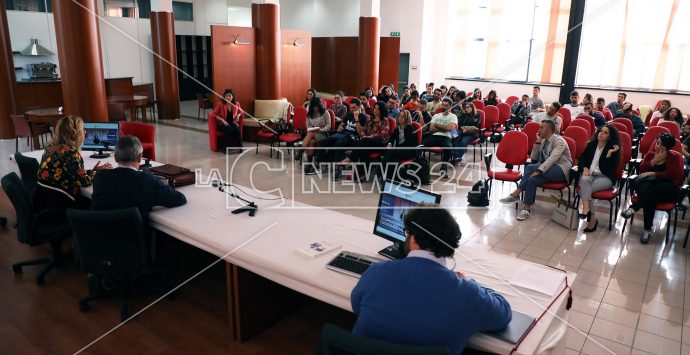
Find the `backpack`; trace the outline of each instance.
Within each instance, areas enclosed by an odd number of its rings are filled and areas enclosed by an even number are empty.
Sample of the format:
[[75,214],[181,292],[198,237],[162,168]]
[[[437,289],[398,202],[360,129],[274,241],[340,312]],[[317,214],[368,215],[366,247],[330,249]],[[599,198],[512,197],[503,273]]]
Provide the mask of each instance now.
[[488,189],[489,187],[486,181],[482,179],[473,185],[471,189],[468,193],[467,199],[469,204],[476,207],[484,207],[489,206],[489,198]]
[[401,180],[409,182],[413,185],[420,183],[424,185],[427,185],[431,183],[430,176],[430,164],[426,159],[422,158],[415,158],[410,164],[406,164],[400,167],[399,176]]

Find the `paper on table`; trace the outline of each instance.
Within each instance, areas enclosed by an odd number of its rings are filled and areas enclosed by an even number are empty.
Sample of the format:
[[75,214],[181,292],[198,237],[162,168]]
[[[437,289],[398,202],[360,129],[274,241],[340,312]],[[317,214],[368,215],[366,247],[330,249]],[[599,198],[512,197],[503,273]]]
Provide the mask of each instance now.
[[523,265],[510,281],[511,285],[527,288],[553,297],[562,284],[565,274],[559,271],[533,265]]

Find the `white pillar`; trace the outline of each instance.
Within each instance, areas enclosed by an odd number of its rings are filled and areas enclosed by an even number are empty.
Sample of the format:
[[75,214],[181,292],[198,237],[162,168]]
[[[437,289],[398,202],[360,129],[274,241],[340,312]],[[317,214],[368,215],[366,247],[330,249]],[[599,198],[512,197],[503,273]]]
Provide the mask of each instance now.
[[380,0],[360,0],[360,17],[380,17]]
[[151,11],[167,12],[171,12],[173,11],[172,4],[172,0],[151,0],[150,3],[151,7]]

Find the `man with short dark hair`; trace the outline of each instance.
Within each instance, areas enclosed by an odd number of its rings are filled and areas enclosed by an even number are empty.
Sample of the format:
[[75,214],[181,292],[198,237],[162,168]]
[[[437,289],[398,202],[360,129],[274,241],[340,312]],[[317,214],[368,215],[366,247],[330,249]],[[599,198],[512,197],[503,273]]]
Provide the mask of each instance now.
[[619,92],[617,96],[617,100],[614,102],[609,103],[606,107],[610,110],[612,114],[615,117],[622,108],[627,98],[627,94],[624,92]]
[[91,209],[96,210],[103,210],[118,209],[130,207],[137,207],[145,223],[148,221],[148,216],[154,206],[177,207],[186,204],[186,199],[184,195],[150,173],[139,171],[142,158],[143,149],[139,139],[133,136],[128,135],[119,139],[115,147],[115,159],[118,164],[118,168],[100,171],[94,176]]
[[560,134],[563,121],[562,117],[558,112],[562,105],[558,102],[553,102],[549,108],[546,112],[541,112],[533,116],[532,121],[539,123],[545,120],[549,120],[554,122],[556,129],[556,134]]
[[397,97],[393,96],[388,99],[387,104],[386,103],[389,112],[388,116],[393,118],[396,119],[398,118],[400,112],[398,108],[397,109],[398,101]]
[[407,103],[404,104],[403,109],[410,110],[415,110],[418,108],[417,106],[420,99],[418,90],[413,90],[410,94],[410,98]]
[[529,116],[531,112],[529,101],[529,96],[525,93],[519,101],[514,102],[511,108],[511,112],[509,124],[511,126],[517,124],[524,124],[526,120]]
[[606,122],[608,122],[612,120],[613,119],[613,115],[610,109],[608,109],[605,105],[605,100],[603,97],[599,97],[596,102],[596,111],[601,113],[603,116]]
[[446,259],[453,257],[461,236],[459,225],[447,210],[431,205],[423,205],[406,211],[403,221],[406,237],[405,246],[407,258],[374,264],[365,272],[351,293],[352,310],[358,316],[352,333],[358,335],[399,344],[422,346],[447,347],[451,354],[460,354],[466,346],[469,339],[475,332],[503,330],[512,320],[512,311],[508,302],[499,294],[447,268]]
[[584,106],[584,111],[583,115],[587,115],[593,118],[595,123],[595,125],[597,128],[602,126],[606,124],[606,121],[603,115],[599,112],[594,110],[593,108],[593,104],[591,103],[586,103]]
[[568,145],[564,138],[554,133],[556,128],[554,122],[550,120],[543,120],[538,133],[538,138],[533,147],[530,159],[538,163],[526,165],[524,173],[517,189],[513,191],[510,195],[500,200],[501,203],[511,204],[520,201],[520,196],[524,191],[523,204],[523,210],[517,215],[517,220],[524,220],[530,217],[531,205],[535,203],[537,187],[548,182],[567,182],[569,173],[573,163]]
[[534,86],[533,89],[533,96],[529,99],[528,103],[530,108],[530,116],[532,116],[538,113],[543,112],[545,111],[545,107],[544,102],[540,96],[540,86]]
[[359,99],[361,107],[362,108],[364,113],[368,116],[372,116],[373,114],[373,107],[371,107],[369,100],[364,92],[360,94],[360,99]]
[[641,135],[644,134],[646,127],[644,123],[641,118],[633,113],[633,104],[629,102],[624,102],[620,110],[614,116],[614,118],[627,118],[632,122],[636,137]]
[[571,115],[571,119],[577,117],[583,113],[584,112],[584,108],[579,103],[579,93],[575,90],[571,92],[570,97],[571,101],[569,104],[563,105],[570,111]]
[[449,161],[451,156],[451,149],[452,145],[451,138],[451,131],[457,127],[457,116],[450,112],[452,102],[453,101],[447,98],[442,101],[442,112],[434,115],[429,125],[429,131],[430,135],[423,139],[422,145],[426,147],[439,147],[443,148],[443,161]]
[[441,107],[443,98],[442,90],[437,88],[433,92],[433,100],[429,102],[428,107],[429,111],[433,114],[435,114],[437,109]]
[[[368,119],[367,115],[362,112],[360,99],[352,98],[349,104],[349,111],[342,120],[335,134],[330,135],[321,142],[318,160],[324,162],[334,161],[338,162],[343,160],[344,150],[339,148],[352,146],[356,143],[354,137],[358,137],[364,128]],[[335,146],[337,149],[327,149],[325,148]]]
[[420,96],[421,98],[426,100],[429,101],[433,100],[434,94],[433,95],[434,89],[434,83],[432,82],[426,84],[426,91]]
[[428,104],[426,100],[423,99],[418,101],[418,107],[411,111],[412,116],[412,120],[419,123],[423,126],[423,131],[427,131],[429,129],[427,124],[431,122],[432,116],[428,110]]

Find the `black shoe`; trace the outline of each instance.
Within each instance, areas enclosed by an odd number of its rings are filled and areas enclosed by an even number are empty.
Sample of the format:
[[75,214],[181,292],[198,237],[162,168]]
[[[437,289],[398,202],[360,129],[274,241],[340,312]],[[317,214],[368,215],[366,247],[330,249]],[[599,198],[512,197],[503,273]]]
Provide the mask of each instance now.
[[579,218],[583,220],[586,219],[587,222],[589,222],[591,218],[591,210],[586,214],[579,213]]
[[312,166],[310,162],[309,164],[305,165],[304,174],[307,175],[315,175],[316,173],[315,168],[314,170],[313,164]]
[[342,170],[340,167],[336,167],[334,171],[333,178],[334,181],[339,181],[342,177]]
[[651,238],[652,234],[652,232],[650,231],[644,231],[643,235],[641,236],[640,241],[643,244],[648,244]]
[[596,230],[598,226],[598,220],[596,220],[594,227],[590,229],[589,228],[585,228],[584,227],[583,232],[588,233],[590,233],[596,231]]
[[621,217],[622,217],[625,219],[629,219],[634,215],[635,211],[633,208],[629,207],[621,213]]

